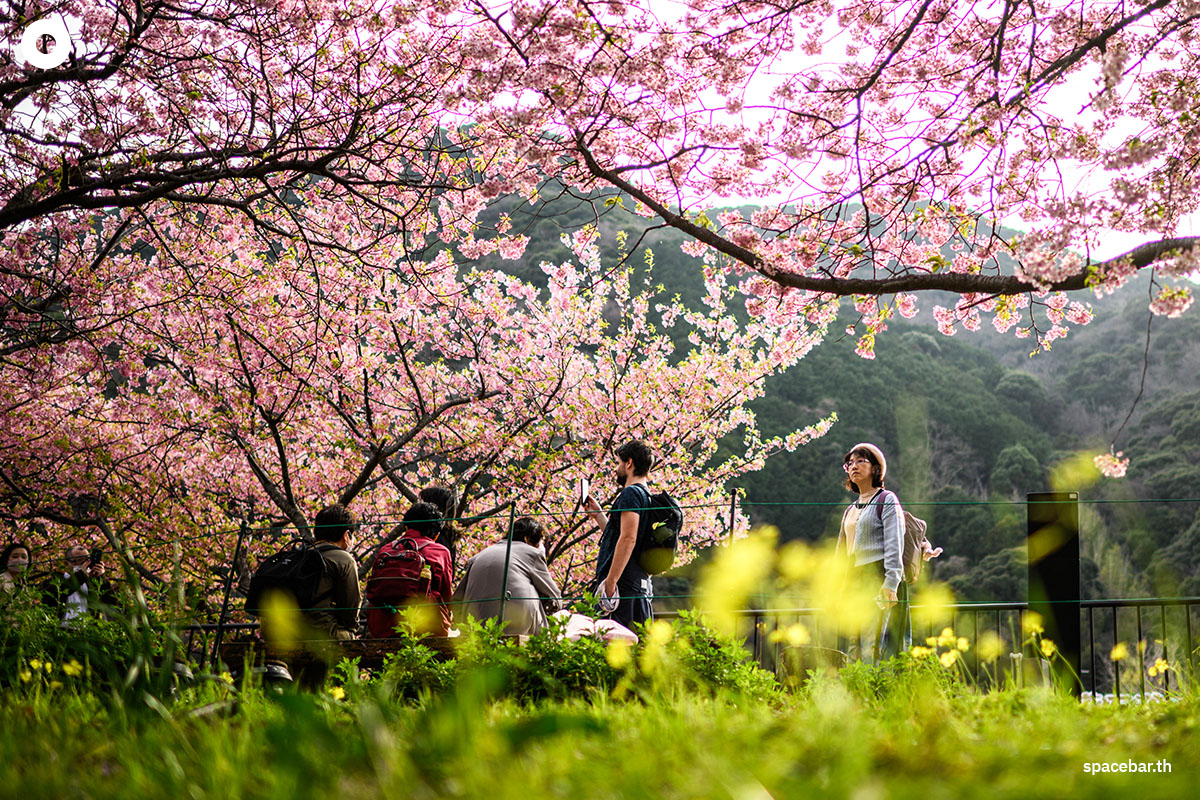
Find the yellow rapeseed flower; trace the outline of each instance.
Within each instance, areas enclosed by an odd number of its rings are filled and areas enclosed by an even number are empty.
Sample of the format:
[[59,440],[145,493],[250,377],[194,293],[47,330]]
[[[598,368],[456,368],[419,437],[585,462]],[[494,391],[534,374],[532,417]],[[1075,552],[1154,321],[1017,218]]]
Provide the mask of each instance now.
[[969,640],[965,637],[958,637],[956,647],[960,652],[965,652],[969,649],[970,645]]
[[628,667],[632,661],[632,656],[630,644],[622,640],[611,640],[606,650],[606,660],[610,666],[615,669],[622,670]]
[[930,647],[937,647],[938,643],[938,638],[931,636],[926,638],[926,644]]
[[674,637],[674,628],[671,623],[664,620],[656,620],[650,627],[647,633],[647,638],[651,644],[661,646],[670,642]]
[[980,638],[977,650],[978,657],[986,663],[993,662],[1001,656],[1005,650],[1005,644],[1001,637],[994,631],[986,631]]
[[47,661],[43,663],[43,669],[46,673],[50,673],[53,669],[53,665],[52,662]]
[[61,689],[63,685],[60,681],[51,681],[49,685],[50,689],[54,690]]
[[943,667],[948,668],[952,667],[956,662],[960,652],[956,650],[949,650],[939,655],[939,660]]
[[911,648],[910,654],[915,659],[922,659],[930,656],[935,652],[930,648],[917,645]]
[[1115,662],[1120,661],[1128,657],[1129,651],[1125,642],[1118,642],[1112,649],[1110,653],[1110,660]]
[[940,647],[952,647],[956,646],[957,638],[954,631],[951,627],[945,627],[937,639],[937,645]]
[[83,672],[83,666],[73,659],[62,666],[64,674],[71,677],[79,677]]
[[1151,666],[1147,671],[1148,676],[1152,678],[1156,677],[1158,673],[1156,666]]
[[23,682],[27,683],[32,680],[32,672],[29,670],[21,670],[18,674],[19,679]]
[[950,615],[950,606],[956,602],[953,592],[943,583],[931,583],[921,588],[912,601],[913,628],[921,627],[930,628],[939,621],[943,621]]
[[338,686],[330,687],[329,694],[334,700],[340,701],[345,699],[346,693],[343,687]]
[[233,686],[234,680],[230,672],[225,671],[220,674],[220,680],[228,685]]
[[1043,639],[1040,643],[1040,648],[1042,653],[1045,658],[1051,658],[1055,653],[1057,648],[1054,642],[1048,639]]
[[791,582],[804,581],[819,571],[824,566],[821,557],[807,547],[803,542],[793,541],[783,546],[779,552],[778,572],[785,581]]
[[29,666],[32,670],[36,671],[40,671],[42,667],[42,662],[38,659],[34,659],[29,662]]
[[762,584],[775,565],[778,528],[757,528],[746,538],[736,541],[730,546],[720,548],[710,564],[703,570],[697,588],[703,609],[716,630],[732,635],[737,632],[741,609],[745,609],[751,595],[761,590]]
[[799,647],[808,644],[811,640],[810,634],[805,626],[798,622],[789,626],[786,630],[785,636],[788,644],[794,647]]
[[1044,633],[1043,619],[1040,614],[1031,611],[1026,613],[1022,621],[1023,633],[1027,636]]

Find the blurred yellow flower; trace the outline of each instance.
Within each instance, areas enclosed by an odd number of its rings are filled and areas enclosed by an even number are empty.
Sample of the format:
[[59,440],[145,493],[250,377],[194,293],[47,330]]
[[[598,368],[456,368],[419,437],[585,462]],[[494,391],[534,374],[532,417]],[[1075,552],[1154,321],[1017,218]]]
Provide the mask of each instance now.
[[335,700],[340,701],[345,699],[346,693],[343,687],[337,686],[329,688],[329,695]]
[[18,674],[18,676],[22,682],[28,683],[32,678],[32,672],[29,670],[21,670]]
[[54,690],[61,689],[63,685],[60,681],[51,681],[49,685],[50,689]]
[[910,654],[915,659],[922,659],[930,656],[935,652],[932,648],[924,647],[918,645],[911,648]]
[[632,662],[631,646],[628,642],[621,640],[613,640],[609,642],[605,655],[608,664],[615,669],[622,670],[628,667]]
[[945,627],[937,639],[937,645],[940,647],[954,647],[957,640],[954,630],[950,627]]
[[781,577],[787,582],[795,582],[807,579],[821,568],[822,560],[801,541],[793,541],[780,548],[778,570]]
[[224,671],[219,676],[220,680],[228,685],[233,686],[234,680],[230,672]]
[[754,530],[744,539],[736,541],[730,546],[719,548],[712,561],[702,573],[697,590],[702,608],[715,628],[729,635],[736,635],[740,616],[738,612],[746,607],[751,595],[761,590],[763,582],[776,564],[775,545],[779,529],[768,527]]
[[965,637],[958,637],[956,647],[960,652],[965,652],[969,649],[970,645],[969,640]]
[[796,647],[806,645],[811,641],[811,637],[806,627],[801,623],[797,622],[786,627],[774,630],[768,637],[768,641],[772,643],[786,642],[789,646]]
[[937,647],[938,643],[938,637],[929,636],[931,637],[926,637],[926,644],[930,647]]
[[918,591],[912,601],[912,609],[913,627],[930,629],[939,622],[944,622],[950,615],[949,607],[955,602],[955,595],[945,583],[932,583]]
[[674,627],[668,622],[664,620],[656,620],[650,627],[647,633],[647,638],[651,644],[661,646],[667,644],[674,638]]
[[1168,662],[1161,658],[1156,658],[1155,663],[1147,670],[1149,677],[1156,677],[1157,675],[1164,674],[1169,670],[1169,666]]
[[1126,643],[1122,642],[1118,642],[1112,649],[1110,653],[1110,660],[1115,661],[1119,661],[1125,659],[1130,654]]
[[42,662],[38,659],[34,659],[29,662],[29,666],[32,670],[37,671],[41,670],[42,666]]
[[960,652],[956,650],[950,650],[943,653],[939,656],[939,660],[943,667],[948,668],[952,667],[956,662]]
[[289,594],[279,591],[269,591],[264,595],[260,617],[261,633],[271,647],[286,650],[295,648],[300,638],[303,621],[294,598]]
[[64,664],[62,668],[65,675],[72,677],[79,677],[83,672],[83,666],[73,659],[72,660]]
[[1040,614],[1030,611],[1025,614],[1022,621],[1023,632],[1027,636],[1044,633],[1043,619]]
[[47,661],[43,663],[43,669],[46,673],[50,673],[53,669],[53,665],[51,661]]
[[993,662],[1001,656],[1005,650],[1005,645],[1001,637],[995,631],[986,631],[980,638],[977,650],[978,657],[985,662]]
[[1055,644],[1052,640],[1046,639],[1042,639],[1040,643],[1040,647],[1042,654],[1045,658],[1051,658],[1055,653],[1057,649]]

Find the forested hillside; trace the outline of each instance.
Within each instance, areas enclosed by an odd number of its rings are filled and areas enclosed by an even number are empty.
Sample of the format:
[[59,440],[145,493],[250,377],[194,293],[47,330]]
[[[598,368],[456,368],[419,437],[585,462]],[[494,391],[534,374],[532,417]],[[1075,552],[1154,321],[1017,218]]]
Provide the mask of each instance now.
[[[1094,300],[1095,322],[1054,343],[1052,351],[1030,356],[1031,342],[988,330],[949,337],[938,334],[930,313],[938,299],[927,295],[915,320],[895,319],[878,341],[874,361],[854,355],[856,337],[843,332],[857,318],[849,302],[825,343],[768,386],[766,396],[753,405],[765,435],[772,435],[837,411],[840,420],[826,436],[796,451],[773,454],[761,471],[741,480],[741,506],[755,522],[779,526],[782,540],[832,537],[848,495],[842,486],[841,458],[847,448],[862,439],[878,443],[889,457],[888,484],[914,513],[929,520],[931,538],[947,551],[931,570],[965,599],[1019,599],[1025,593],[1025,493],[1055,488],[1081,491],[1085,597],[1200,594],[1200,503],[1185,500],[1200,497],[1200,351],[1200,324],[1194,311],[1178,319],[1153,319],[1147,350],[1148,288],[1141,279],[1110,296]],[[597,222],[605,259],[615,265],[622,254],[643,275],[653,263],[643,289],[700,303],[700,261],[681,252],[682,235],[670,230],[645,231],[644,221],[614,204]],[[519,262],[483,262],[537,280],[539,262],[568,259],[559,232],[585,222],[592,208],[559,199],[532,218],[528,206],[509,209],[514,225],[533,239]],[[1126,479],[1100,479],[1086,455],[1106,450],[1131,409],[1135,409],[1116,446],[1133,459]],[[1134,408],[1146,365],[1143,397]]]

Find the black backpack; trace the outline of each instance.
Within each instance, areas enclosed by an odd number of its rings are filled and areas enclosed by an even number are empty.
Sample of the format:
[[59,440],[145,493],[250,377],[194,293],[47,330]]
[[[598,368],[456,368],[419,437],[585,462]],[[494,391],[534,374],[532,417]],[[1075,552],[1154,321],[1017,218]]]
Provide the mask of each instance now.
[[639,525],[638,537],[634,550],[633,557],[641,568],[649,575],[661,574],[672,567],[677,553],[679,538],[683,525],[683,512],[677,501],[665,491],[650,495],[649,490],[642,487],[649,499],[648,509],[643,512],[646,517],[645,524]]
[[313,543],[300,539],[294,539],[287,547],[261,561],[251,579],[245,602],[245,610],[256,617],[260,615],[265,595],[270,592],[277,591],[289,594],[301,610],[311,609],[332,594],[332,590],[318,595],[318,588],[322,579],[327,575],[326,562],[319,548]]

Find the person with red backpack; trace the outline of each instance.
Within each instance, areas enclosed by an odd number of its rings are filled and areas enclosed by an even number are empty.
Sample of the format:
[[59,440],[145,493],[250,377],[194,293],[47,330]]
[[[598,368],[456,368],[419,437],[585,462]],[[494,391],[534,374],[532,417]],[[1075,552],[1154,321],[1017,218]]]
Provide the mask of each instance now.
[[443,524],[442,514],[436,506],[422,502],[412,506],[404,515],[402,535],[379,550],[367,583],[365,595],[369,605],[366,610],[367,626],[371,637],[384,638],[395,636],[401,608],[412,607],[419,609],[414,618],[417,633],[424,635],[448,636],[452,621],[450,601],[452,592],[451,552],[436,541]]

